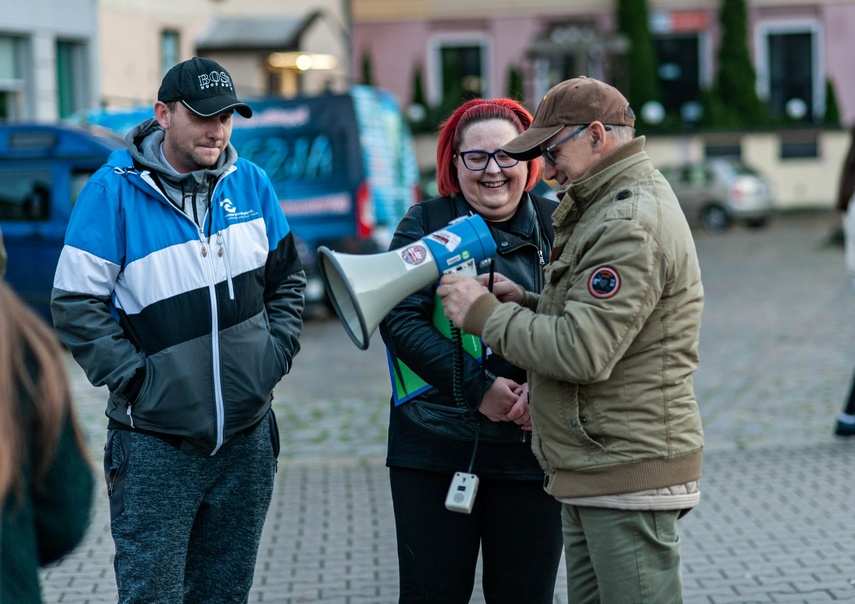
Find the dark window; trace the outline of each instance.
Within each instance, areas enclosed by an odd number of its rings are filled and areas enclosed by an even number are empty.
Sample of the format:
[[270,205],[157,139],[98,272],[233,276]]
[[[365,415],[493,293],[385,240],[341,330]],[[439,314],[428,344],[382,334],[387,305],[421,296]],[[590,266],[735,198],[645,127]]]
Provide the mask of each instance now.
[[793,131],[782,131],[780,134],[780,159],[818,158],[818,133],[814,130],[810,130],[802,131],[797,130]]
[[787,33],[769,34],[768,39],[769,75],[769,108],[773,115],[780,117],[788,117],[787,104],[793,102],[796,107],[802,106],[803,116],[791,115],[790,118],[811,120],[814,112],[813,99],[813,68],[812,33]]
[[707,143],[705,146],[705,157],[741,157],[741,144],[727,144]]
[[450,46],[446,45],[441,49],[442,81],[442,96],[443,104],[456,107],[461,101],[484,96],[484,75],[482,69],[482,47],[478,45],[468,45]]
[[656,37],[655,44],[659,66],[658,75],[663,105],[668,113],[680,114],[687,103],[700,101],[699,37],[697,33],[675,35],[661,35]]

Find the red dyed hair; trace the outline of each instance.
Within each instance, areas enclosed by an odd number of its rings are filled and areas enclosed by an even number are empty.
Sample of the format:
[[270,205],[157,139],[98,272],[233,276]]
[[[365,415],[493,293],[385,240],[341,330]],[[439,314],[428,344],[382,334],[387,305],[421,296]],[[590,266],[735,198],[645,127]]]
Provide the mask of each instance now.
[[[505,120],[514,125],[518,132],[522,133],[529,128],[533,118],[530,112],[517,102],[508,98],[486,99],[477,98],[463,103],[440,127],[437,146],[437,182],[440,195],[449,196],[462,192],[454,163],[454,159],[466,130],[471,125],[479,122],[496,119]],[[541,178],[543,168],[541,159],[528,160],[528,176],[524,190],[529,191]]]

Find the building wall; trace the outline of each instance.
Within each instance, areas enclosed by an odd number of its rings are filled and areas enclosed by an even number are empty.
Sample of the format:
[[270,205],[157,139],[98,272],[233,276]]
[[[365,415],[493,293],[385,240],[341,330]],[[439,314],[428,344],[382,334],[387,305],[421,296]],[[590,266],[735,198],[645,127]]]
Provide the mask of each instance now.
[[97,56],[97,29],[96,0],[66,0],[59,2],[48,0],[0,0],[0,35],[19,36],[27,40],[30,58],[25,72],[26,87],[23,97],[22,118],[40,121],[52,121],[57,119],[59,114],[56,61],[56,41],[63,40],[80,43],[86,48],[87,72],[81,76],[86,80],[80,83],[84,88],[83,94],[86,99],[97,98],[98,81]]
[[823,8],[823,20],[825,32],[825,42],[824,49],[827,72],[833,83],[838,103],[841,109],[841,117],[844,124],[849,125],[855,124],[855,71],[852,59],[852,41],[855,34],[855,12],[850,3],[827,5]]
[[[430,102],[436,101],[437,67],[432,55],[436,39],[465,30],[491,39],[489,63],[490,97],[507,93],[507,76],[510,65],[522,66],[527,80],[527,99],[531,105],[545,91],[543,75],[536,73],[529,52],[536,37],[557,23],[579,21],[595,22],[602,32],[613,31],[614,2],[533,0],[524,3],[502,0],[475,0],[464,3],[454,0],[353,0],[355,65],[366,52],[374,61],[375,83],[396,93],[406,105],[412,101],[412,72],[416,65],[423,65],[424,83]],[[855,124],[855,70],[849,68],[851,45],[847,43],[855,31],[855,1],[851,0],[755,0],[749,2],[750,50],[756,62],[764,50],[766,28],[806,25],[815,31],[820,42],[818,50],[820,70],[813,100],[818,112],[824,105],[824,78],[829,77],[834,83],[843,124]],[[704,86],[711,84],[717,69],[717,46],[720,30],[718,19],[719,0],[660,0],[649,2],[652,15],[660,17],[670,14],[690,15],[689,11],[708,14],[707,24],[702,37],[701,81]],[[766,80],[763,63],[757,66],[763,92]]]
[[[196,40],[215,17],[306,16],[317,9],[324,14],[307,33],[308,51],[333,54],[340,58],[338,70],[304,78],[309,90],[320,90],[331,77],[339,88],[347,85],[350,65],[346,29],[347,20],[341,0],[255,0],[248,2],[231,0],[99,0],[99,28],[101,32],[102,94],[104,105],[113,106],[153,103],[162,77],[160,35],[166,29],[179,32],[181,61],[194,57]],[[236,83],[238,93],[248,96],[258,95],[266,90],[268,77],[262,58],[249,56],[245,53],[218,53],[214,58],[229,71]]]
[[[817,136],[818,158],[780,159],[781,138],[776,132],[749,134],[741,137],[742,157],[746,163],[756,169],[769,180],[776,209],[785,210],[808,208],[831,208],[836,197],[844,159],[850,143],[849,133],[842,131],[821,131]],[[656,136],[647,138],[645,148],[655,166],[661,166],[699,160],[704,157],[704,141],[700,135]]]

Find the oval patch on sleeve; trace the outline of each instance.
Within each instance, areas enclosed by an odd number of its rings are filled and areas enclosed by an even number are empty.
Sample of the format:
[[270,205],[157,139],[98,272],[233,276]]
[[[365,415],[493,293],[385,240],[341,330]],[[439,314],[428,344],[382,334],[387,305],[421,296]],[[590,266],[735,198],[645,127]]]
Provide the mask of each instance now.
[[612,268],[607,266],[603,266],[594,270],[588,282],[588,289],[592,296],[599,299],[606,299],[612,297],[619,291],[621,282],[618,272]]

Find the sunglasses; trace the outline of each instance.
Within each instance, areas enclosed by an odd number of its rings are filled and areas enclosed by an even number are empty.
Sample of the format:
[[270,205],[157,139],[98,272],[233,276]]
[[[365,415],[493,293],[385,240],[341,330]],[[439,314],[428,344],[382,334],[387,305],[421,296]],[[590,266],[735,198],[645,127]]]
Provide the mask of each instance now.
[[[578,135],[587,128],[591,124],[586,124],[580,126],[568,135],[562,138],[546,148],[542,150],[542,155],[549,164],[554,167],[556,160],[552,152],[555,148]],[[613,127],[606,125],[603,126],[606,131],[610,131]]]

